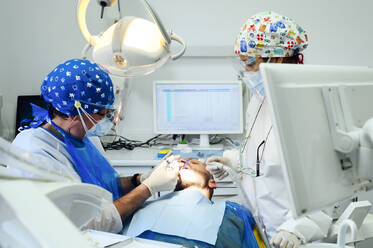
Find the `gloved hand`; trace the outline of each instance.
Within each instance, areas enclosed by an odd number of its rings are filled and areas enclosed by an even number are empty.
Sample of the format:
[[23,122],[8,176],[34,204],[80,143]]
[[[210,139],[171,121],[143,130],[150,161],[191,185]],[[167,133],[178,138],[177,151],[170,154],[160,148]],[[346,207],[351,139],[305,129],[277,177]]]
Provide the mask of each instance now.
[[228,173],[224,170],[219,168],[215,165],[209,165],[209,163],[213,162],[217,162],[229,167],[237,171],[237,170],[239,163],[239,152],[238,148],[233,150],[227,150],[224,152],[222,157],[220,157],[214,156],[209,158],[206,162],[207,165],[206,168],[209,172],[213,174],[215,178],[222,179],[223,179],[228,176]]
[[301,240],[294,234],[287,231],[281,230],[272,237],[271,241],[271,245],[272,245],[276,248],[299,248],[301,244]]
[[142,182],[142,184],[146,185],[153,196],[156,192],[165,191],[169,191],[174,189],[177,183],[179,168],[178,157],[171,157],[164,161],[153,169],[153,170],[149,177]]
[[140,183],[141,183],[151,175],[154,170],[159,164],[157,166],[150,170],[141,174],[140,177]]
[[161,159],[161,160],[154,168],[149,171],[145,172],[140,175],[140,183],[141,183],[146,179],[149,177],[156,167],[158,167],[163,162],[171,156],[171,152],[169,152],[166,156]]
[[220,168],[218,168],[218,166],[214,164],[209,164],[212,162],[217,162],[227,166],[230,166],[231,163],[230,163],[229,159],[223,157],[213,156],[206,161],[206,170],[207,170],[216,178],[221,180],[228,176],[229,174],[224,169]]

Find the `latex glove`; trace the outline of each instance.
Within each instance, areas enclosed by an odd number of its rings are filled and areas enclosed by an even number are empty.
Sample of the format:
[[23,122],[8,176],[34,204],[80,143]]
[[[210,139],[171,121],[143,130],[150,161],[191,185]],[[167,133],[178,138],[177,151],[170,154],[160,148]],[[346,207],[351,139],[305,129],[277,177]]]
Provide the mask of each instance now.
[[155,167],[150,176],[141,183],[146,185],[153,196],[156,192],[165,191],[169,191],[174,190],[175,186],[176,186],[178,177],[179,169],[178,157],[171,156],[170,158],[164,161],[159,165]]
[[141,183],[151,175],[155,168],[159,166],[163,162],[171,156],[171,152],[169,152],[165,157],[161,159],[161,160],[155,167],[148,171],[141,174],[140,177],[140,183]]
[[141,174],[140,177],[140,183],[144,183],[142,182],[149,177],[152,173],[153,171],[156,167],[154,167],[154,168],[148,171]]
[[299,248],[301,244],[301,241],[295,234],[282,230],[275,234],[271,240],[271,245],[272,245],[276,248]]
[[233,150],[228,150],[224,151],[223,156],[221,157],[214,156],[209,158],[206,162],[207,165],[206,168],[209,172],[213,174],[215,178],[222,179],[223,179],[228,176],[228,173],[224,170],[219,168],[215,165],[209,165],[209,163],[213,162],[217,162],[229,167],[236,171],[238,171],[239,163],[239,157],[240,159],[239,153],[239,149],[231,149]]
[[228,176],[229,174],[224,169],[220,168],[218,168],[218,166],[214,164],[209,164],[212,162],[217,162],[227,166],[232,166],[228,158],[222,157],[212,156],[214,157],[210,157],[206,162],[206,170],[207,170],[216,178],[221,180]]

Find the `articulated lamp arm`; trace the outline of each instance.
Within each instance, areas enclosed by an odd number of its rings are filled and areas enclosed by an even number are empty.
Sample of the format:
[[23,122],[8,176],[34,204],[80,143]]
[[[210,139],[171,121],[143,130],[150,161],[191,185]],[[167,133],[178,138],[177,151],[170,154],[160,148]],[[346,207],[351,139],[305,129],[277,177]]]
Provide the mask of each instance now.
[[[157,14],[154,10],[150,5],[147,0],[139,0],[152,18],[155,23],[158,27],[162,35],[168,44],[170,44],[172,39],[180,43],[184,46],[184,49],[180,52],[172,57],[174,60],[178,58],[183,55],[185,51],[185,45],[181,38],[175,34],[174,35],[171,31],[170,35],[165,29],[160,19]],[[90,45],[95,46],[95,36],[92,36],[89,31],[86,22],[86,13],[88,5],[91,0],[80,0],[78,6],[78,21],[79,27],[84,37]],[[111,6],[118,0],[108,0],[104,2],[109,2],[106,6]]]
[[84,37],[90,45],[94,46],[95,44],[93,36],[90,33],[87,26],[86,21],[86,13],[88,5],[90,1],[91,0],[80,0],[78,6],[78,21],[79,27]]

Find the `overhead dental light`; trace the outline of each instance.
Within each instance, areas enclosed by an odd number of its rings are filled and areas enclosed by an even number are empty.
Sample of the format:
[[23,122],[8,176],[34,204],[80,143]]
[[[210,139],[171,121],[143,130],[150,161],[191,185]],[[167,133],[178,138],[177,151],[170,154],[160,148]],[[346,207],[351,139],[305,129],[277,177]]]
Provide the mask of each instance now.
[[[83,49],[83,57],[85,57],[89,49],[93,47],[92,57],[94,62],[108,70],[111,74],[122,77],[134,77],[147,75],[153,72],[158,68],[165,64],[168,59],[176,60],[184,54],[186,47],[182,39],[174,33],[166,31],[158,16],[146,0],[139,0],[143,5],[152,18],[154,22],[149,21],[141,18],[130,16],[124,17],[114,24],[101,34],[96,36],[91,35],[87,28],[86,19],[86,11],[90,0],[80,0],[78,7],[78,21],[80,29],[84,37],[88,41],[88,45]],[[181,50],[176,54],[171,55],[170,47],[172,39],[182,45]],[[102,6],[101,17],[105,7],[112,7],[118,0],[96,0]]]

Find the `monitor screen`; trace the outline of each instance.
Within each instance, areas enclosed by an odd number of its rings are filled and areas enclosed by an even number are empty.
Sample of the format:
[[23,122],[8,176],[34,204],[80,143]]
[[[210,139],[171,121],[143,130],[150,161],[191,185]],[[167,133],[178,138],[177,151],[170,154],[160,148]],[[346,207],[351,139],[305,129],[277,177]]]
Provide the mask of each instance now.
[[19,132],[18,130],[22,121],[22,120],[27,119],[31,120],[33,119],[32,112],[32,108],[30,104],[31,103],[32,103],[41,107],[47,109],[47,104],[41,96],[42,95],[27,95],[25,96],[18,96],[17,103],[16,125],[15,130],[15,137]]
[[240,82],[230,81],[232,82],[218,82],[202,81],[198,82],[178,81],[158,81],[154,83],[154,117],[155,133],[161,133],[184,134],[209,134],[238,133],[242,133],[242,87]]

